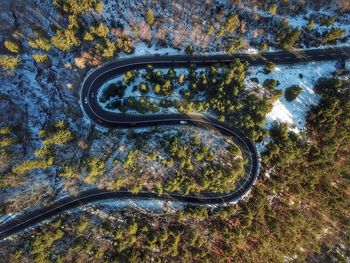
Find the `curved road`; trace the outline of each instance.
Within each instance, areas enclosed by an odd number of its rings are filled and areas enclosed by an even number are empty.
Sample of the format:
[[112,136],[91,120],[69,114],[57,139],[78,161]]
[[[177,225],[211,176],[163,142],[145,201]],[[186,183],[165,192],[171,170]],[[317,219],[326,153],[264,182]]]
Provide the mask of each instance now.
[[256,180],[259,172],[259,157],[253,143],[240,130],[231,127],[215,119],[198,114],[172,114],[138,115],[118,114],[102,110],[97,101],[98,90],[104,82],[127,71],[144,68],[150,64],[157,68],[180,67],[185,67],[191,64],[195,64],[199,67],[204,67],[219,63],[227,64],[238,58],[243,61],[247,61],[251,65],[260,65],[270,61],[280,64],[307,63],[317,61],[344,59],[350,58],[350,47],[340,48],[320,49],[301,51],[292,53],[283,51],[259,54],[235,54],[234,56],[222,55],[198,56],[179,55],[175,56],[158,56],[160,55],[137,57],[122,59],[106,64],[92,71],[84,80],[81,91],[81,105],[84,112],[91,120],[99,125],[110,128],[131,128],[161,125],[173,125],[186,124],[206,126],[210,128],[219,130],[223,135],[231,136],[238,145],[248,162],[245,168],[245,175],[237,182],[235,191],[227,194],[204,192],[196,196],[185,196],[175,193],[167,194],[160,196],[150,192],[141,192],[135,195],[126,189],[116,192],[95,189],[83,192],[75,196],[70,196],[54,202],[44,207],[22,215],[0,225],[0,240],[41,222],[64,211],[90,202],[114,198],[154,198],[166,200],[175,200],[192,203],[211,204],[237,200],[247,193]]

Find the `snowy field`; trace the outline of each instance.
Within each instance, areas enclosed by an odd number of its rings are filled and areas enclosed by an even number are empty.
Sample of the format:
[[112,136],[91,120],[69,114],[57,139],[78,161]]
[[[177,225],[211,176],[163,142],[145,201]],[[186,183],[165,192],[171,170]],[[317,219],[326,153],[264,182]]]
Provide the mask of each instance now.
[[274,121],[284,122],[288,123],[295,132],[300,132],[304,130],[305,126],[305,115],[309,107],[318,103],[319,99],[318,95],[313,90],[314,85],[319,78],[328,76],[336,70],[336,61],[331,61],[327,62],[315,62],[307,64],[289,65],[291,66],[283,65],[277,65],[275,71],[269,74],[264,74],[263,70],[263,66],[255,67],[251,67],[248,71],[250,75],[245,81],[247,86],[257,85],[248,78],[258,78],[260,85],[267,79],[276,79],[279,83],[277,89],[284,90],[290,86],[297,85],[303,88],[303,92],[293,101],[289,102],[283,96],[275,102],[272,111],[267,116],[267,121],[266,128],[269,128]]

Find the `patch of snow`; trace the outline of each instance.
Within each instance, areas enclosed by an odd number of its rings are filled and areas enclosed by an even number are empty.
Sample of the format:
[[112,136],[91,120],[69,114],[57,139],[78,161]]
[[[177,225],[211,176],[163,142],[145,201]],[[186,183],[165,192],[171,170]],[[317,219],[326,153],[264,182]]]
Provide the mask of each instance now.
[[[279,84],[276,88],[284,90],[290,86],[297,85],[303,88],[303,92],[293,101],[289,102],[283,96],[274,103],[272,111],[267,116],[267,121],[266,128],[269,128],[274,121],[284,122],[288,123],[294,132],[300,132],[304,130],[306,122],[305,121],[305,115],[310,106],[318,104],[319,97],[313,90],[314,85],[319,78],[329,76],[329,74],[335,70],[336,62],[332,61],[328,62],[313,62],[308,64],[288,65],[281,65],[277,66],[275,71],[269,74],[264,74],[262,66],[254,67],[250,68],[250,77],[257,77],[261,85],[266,79],[274,79],[278,80]],[[247,85],[252,85],[247,79],[246,82]]]

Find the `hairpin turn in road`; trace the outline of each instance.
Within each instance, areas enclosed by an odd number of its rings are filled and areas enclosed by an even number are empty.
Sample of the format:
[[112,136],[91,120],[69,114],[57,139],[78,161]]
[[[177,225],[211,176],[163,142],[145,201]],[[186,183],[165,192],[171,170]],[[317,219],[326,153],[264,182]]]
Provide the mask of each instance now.
[[238,200],[248,192],[256,180],[259,173],[260,163],[258,154],[252,141],[243,134],[240,130],[218,121],[216,119],[199,114],[168,114],[140,115],[118,114],[106,111],[100,106],[97,100],[97,95],[100,88],[107,80],[131,70],[141,69],[151,65],[156,68],[185,67],[195,63],[198,67],[205,67],[215,64],[227,64],[238,58],[242,61],[246,61],[251,65],[260,65],[269,61],[279,64],[307,63],[318,61],[345,59],[350,59],[350,47],[341,48],[319,49],[290,52],[283,51],[258,54],[214,55],[200,56],[179,55],[173,56],[162,56],[158,55],[127,58],[105,64],[90,72],[82,84],[81,93],[81,106],[86,116],[98,125],[109,128],[133,128],[166,125],[177,125],[184,124],[205,126],[219,131],[226,136],[231,136],[240,148],[247,161],[244,176],[237,182],[236,187],[231,193],[222,194],[218,193],[204,192],[199,195],[188,195],[184,196],[178,193],[169,193],[159,196],[155,193],[142,191],[136,195],[125,189],[115,192],[104,190],[94,189],[82,192],[75,196],[68,196],[36,210],[18,216],[0,225],[0,240],[21,231],[72,208],[96,201],[117,198],[131,198],[173,200],[184,202],[202,204],[214,204]]

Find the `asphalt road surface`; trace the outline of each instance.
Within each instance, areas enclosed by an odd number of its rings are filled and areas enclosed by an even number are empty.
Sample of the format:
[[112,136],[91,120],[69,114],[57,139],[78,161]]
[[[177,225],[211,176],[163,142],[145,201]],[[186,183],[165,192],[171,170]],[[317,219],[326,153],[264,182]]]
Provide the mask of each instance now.
[[195,125],[217,130],[226,136],[231,136],[241,150],[247,162],[244,175],[236,184],[236,188],[230,193],[224,194],[204,192],[199,195],[190,195],[186,196],[176,193],[170,193],[159,196],[155,193],[142,191],[135,195],[126,189],[116,192],[95,189],[82,192],[75,196],[71,196],[61,199],[41,208],[16,217],[0,225],[0,240],[37,224],[69,209],[93,202],[109,199],[135,198],[146,199],[175,200],[188,203],[207,204],[215,204],[238,200],[248,192],[256,180],[259,173],[260,163],[258,154],[252,141],[239,130],[215,119],[199,114],[164,114],[142,115],[119,114],[108,112],[102,109],[97,101],[97,93],[104,82],[130,70],[142,69],[151,64],[154,68],[185,67],[194,64],[199,67],[206,67],[218,63],[227,64],[238,58],[242,61],[246,61],[251,65],[261,65],[269,61],[279,64],[309,63],[319,61],[346,59],[350,59],[350,47],[339,48],[320,49],[290,52],[283,51],[259,54],[236,54],[232,56],[225,55],[191,56],[187,55],[165,56],[156,55],[135,57],[118,60],[101,66],[89,73],[82,85],[81,94],[81,106],[86,116],[98,125],[109,128],[133,128],[164,125]]

